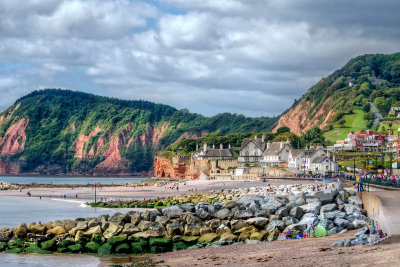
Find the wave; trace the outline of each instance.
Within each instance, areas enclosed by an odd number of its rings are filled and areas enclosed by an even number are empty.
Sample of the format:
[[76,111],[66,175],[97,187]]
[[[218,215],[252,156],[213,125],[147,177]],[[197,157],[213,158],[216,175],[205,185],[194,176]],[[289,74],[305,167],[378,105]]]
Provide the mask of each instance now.
[[71,203],[75,203],[79,204],[79,207],[89,207],[87,204],[86,206],[86,202],[77,200],[66,199],[56,198],[52,198],[52,200],[57,201],[67,202]]

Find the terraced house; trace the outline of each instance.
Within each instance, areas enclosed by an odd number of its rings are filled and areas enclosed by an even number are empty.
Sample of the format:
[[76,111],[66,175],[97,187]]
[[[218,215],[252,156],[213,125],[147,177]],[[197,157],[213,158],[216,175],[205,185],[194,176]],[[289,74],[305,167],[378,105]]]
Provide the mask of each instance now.
[[247,138],[243,139],[240,149],[240,154],[238,158],[239,165],[243,167],[244,166],[248,164],[257,164],[261,161],[263,152],[265,151],[267,145],[265,141],[265,135],[258,139],[258,135],[253,138]]

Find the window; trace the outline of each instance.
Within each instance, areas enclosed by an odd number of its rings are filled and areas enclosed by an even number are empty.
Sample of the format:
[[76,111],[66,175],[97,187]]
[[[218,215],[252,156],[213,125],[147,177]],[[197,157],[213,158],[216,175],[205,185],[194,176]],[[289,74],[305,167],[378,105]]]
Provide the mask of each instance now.
[[254,150],[258,149],[257,148],[256,144],[255,146],[254,144]]
[[245,153],[245,157],[246,155],[248,158],[249,154],[249,151],[246,151]]

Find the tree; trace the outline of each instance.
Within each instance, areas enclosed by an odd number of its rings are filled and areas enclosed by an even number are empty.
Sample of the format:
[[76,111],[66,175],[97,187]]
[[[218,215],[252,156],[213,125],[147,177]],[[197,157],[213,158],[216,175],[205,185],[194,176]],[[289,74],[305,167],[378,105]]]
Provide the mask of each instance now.
[[342,119],[338,121],[338,123],[340,126],[340,128],[344,128],[344,126],[346,122],[346,120],[344,119]]
[[370,110],[370,104],[367,103],[362,106],[362,111],[366,113],[368,113]]
[[281,127],[277,129],[277,134],[281,134],[286,132],[290,132],[290,128],[285,126],[284,126],[282,127]]

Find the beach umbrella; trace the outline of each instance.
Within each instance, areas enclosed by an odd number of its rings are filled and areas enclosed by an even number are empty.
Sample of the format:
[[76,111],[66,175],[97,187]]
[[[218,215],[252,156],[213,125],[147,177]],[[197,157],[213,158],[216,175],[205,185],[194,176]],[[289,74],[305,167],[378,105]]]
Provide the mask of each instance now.
[[323,237],[327,235],[327,231],[326,231],[325,227],[321,226],[316,227],[314,230],[314,234],[313,232],[314,237]]

